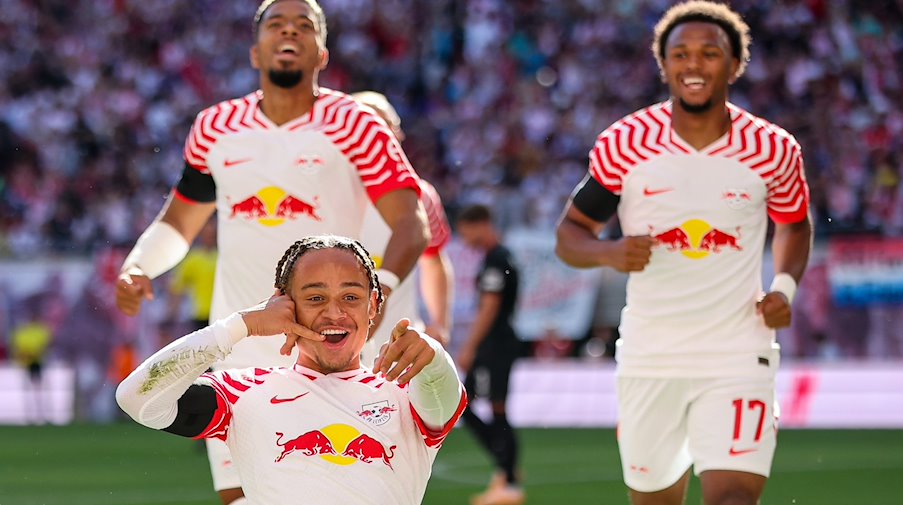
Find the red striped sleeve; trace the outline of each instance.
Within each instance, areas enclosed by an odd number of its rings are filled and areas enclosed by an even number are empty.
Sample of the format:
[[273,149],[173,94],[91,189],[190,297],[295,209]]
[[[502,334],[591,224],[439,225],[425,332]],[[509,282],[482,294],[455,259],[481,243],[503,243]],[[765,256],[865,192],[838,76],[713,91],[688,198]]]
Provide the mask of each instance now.
[[792,150],[787,163],[783,164],[779,169],[768,188],[768,212],[771,219],[775,222],[781,224],[789,224],[799,222],[806,218],[809,205],[809,189],[805,178],[804,163],[800,147],[796,142],[792,142]]
[[431,431],[425,424],[415,409],[413,405],[409,405],[414,420],[422,436],[427,447],[439,449],[441,445],[452,429],[462,414],[468,403],[466,392],[462,388],[462,392],[458,407],[452,417],[445,425],[441,431]]
[[411,189],[420,195],[419,179],[396,139],[386,125],[371,109],[362,106],[348,97],[340,97],[324,114],[324,132],[357,169],[358,173],[371,201],[375,202],[388,192],[404,189]]
[[421,194],[420,199],[424,206],[428,219],[431,235],[431,239],[423,254],[425,256],[436,256],[446,246],[450,239],[451,235],[450,226],[439,195],[435,188],[428,182],[422,179],[420,180]]
[[253,368],[244,370],[222,371],[202,374],[200,382],[210,386],[214,389],[217,399],[217,408],[208,426],[195,438],[199,439],[206,438],[218,438],[224,441],[226,440],[233,415],[233,408],[240,398],[242,394],[255,385],[262,384],[266,375],[271,373],[272,369]]
[[670,119],[667,113],[666,104],[657,104],[638,111],[616,122],[599,135],[593,148],[589,154],[589,172],[600,184],[615,195],[621,195],[624,179],[636,166],[646,162],[655,156],[681,149],[670,144]]

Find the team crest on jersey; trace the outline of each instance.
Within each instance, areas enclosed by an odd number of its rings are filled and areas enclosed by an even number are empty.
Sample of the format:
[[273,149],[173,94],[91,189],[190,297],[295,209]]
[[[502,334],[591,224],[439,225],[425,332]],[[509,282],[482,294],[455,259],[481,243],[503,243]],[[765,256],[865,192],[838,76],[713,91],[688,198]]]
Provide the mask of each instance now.
[[381,401],[362,405],[361,410],[357,412],[360,417],[369,423],[376,426],[382,425],[389,421],[391,417],[391,413],[397,411],[397,408],[390,406],[388,401]]
[[744,189],[730,188],[725,190],[721,198],[727,203],[728,207],[734,210],[740,210],[748,206],[751,202],[751,197],[749,192]]
[[325,164],[325,163],[322,157],[318,155],[305,155],[301,154],[295,161],[296,166],[304,175],[312,175],[318,172]]

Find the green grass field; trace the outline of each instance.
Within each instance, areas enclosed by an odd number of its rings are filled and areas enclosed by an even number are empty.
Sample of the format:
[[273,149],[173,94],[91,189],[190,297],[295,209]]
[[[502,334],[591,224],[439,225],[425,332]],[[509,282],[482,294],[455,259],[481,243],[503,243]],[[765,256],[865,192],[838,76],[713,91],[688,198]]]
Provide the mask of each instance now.
[[[64,427],[0,427],[0,505],[217,505],[211,490],[206,459],[194,442],[126,423],[110,425],[80,425]],[[903,505],[903,431],[783,431],[781,436],[773,474],[762,502],[767,505]],[[521,431],[528,503],[538,505],[627,504],[612,430],[532,429]],[[467,504],[469,496],[485,487],[490,471],[489,463],[465,430],[454,430],[437,459],[424,503],[428,505]],[[698,484],[695,480],[688,503],[700,504]]]

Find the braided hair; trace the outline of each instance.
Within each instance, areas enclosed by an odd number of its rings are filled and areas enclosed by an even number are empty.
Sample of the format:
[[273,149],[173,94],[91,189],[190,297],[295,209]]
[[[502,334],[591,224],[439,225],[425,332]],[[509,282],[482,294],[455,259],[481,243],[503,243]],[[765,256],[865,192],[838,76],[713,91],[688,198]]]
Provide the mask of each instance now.
[[289,286],[297,260],[306,253],[313,250],[340,249],[352,252],[367,274],[369,285],[369,289],[377,291],[377,312],[381,311],[384,300],[384,295],[376,273],[376,267],[367,250],[356,240],[345,237],[330,235],[320,235],[316,236],[309,236],[297,241],[288,248],[276,267],[275,278],[275,286],[284,295]]

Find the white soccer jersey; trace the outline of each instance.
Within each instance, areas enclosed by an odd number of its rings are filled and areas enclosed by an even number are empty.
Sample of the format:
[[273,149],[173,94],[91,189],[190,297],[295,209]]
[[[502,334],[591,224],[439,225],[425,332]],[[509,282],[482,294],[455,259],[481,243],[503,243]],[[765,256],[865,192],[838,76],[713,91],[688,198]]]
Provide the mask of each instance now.
[[[210,318],[214,321],[237,311],[254,305],[272,296],[276,264],[291,243],[305,236],[326,233],[360,239],[366,208],[387,192],[407,188],[418,190],[417,177],[388,127],[373,111],[341,93],[320,87],[320,94],[309,114],[277,126],[260,111],[261,91],[208,108],[198,115],[186,142],[184,155],[187,163],[202,173],[211,175],[216,187],[219,257]],[[245,340],[238,344],[227,360],[216,365],[218,369],[253,366],[290,365],[295,359],[278,355],[278,348],[284,340],[280,337]]]
[[243,489],[252,504],[354,505],[359,504],[420,504],[431,472],[431,466],[442,442],[462,412],[466,402],[463,395],[457,411],[441,433],[429,432],[411,405],[406,388],[373,375],[368,368],[325,375],[296,364],[293,368],[249,369],[213,372],[203,375],[197,382],[211,385],[217,392],[218,407],[212,422],[200,436],[224,439],[229,446],[240,475]]
[[[389,340],[392,330],[400,319],[409,318],[415,327],[422,330],[424,326],[419,314],[417,274],[415,268],[399,285],[392,293],[383,309],[383,317],[382,322],[364,348],[362,354],[365,365],[371,365],[378,354],[380,347]],[[449,224],[440,198],[435,188],[425,180],[419,179],[419,186],[421,191],[420,200],[425,209],[431,234],[431,239],[423,255],[436,255],[446,246],[451,236]],[[382,259],[392,232],[375,207],[371,205],[366,213],[361,242],[374,258],[377,268],[381,267]]]
[[732,124],[728,133],[699,152],[680,138],[671,128],[671,102],[665,102],[633,113],[602,132],[590,154],[590,175],[620,199],[617,213],[626,236],[651,235],[658,240],[645,271],[630,274],[627,290],[627,303],[622,315],[617,356],[620,375],[646,377],[748,375],[769,372],[766,360],[776,359],[775,331],[767,328],[754,306],[761,292],[762,257],[768,217],[781,224],[804,220],[809,203],[800,147],[788,132],[729,103]]

